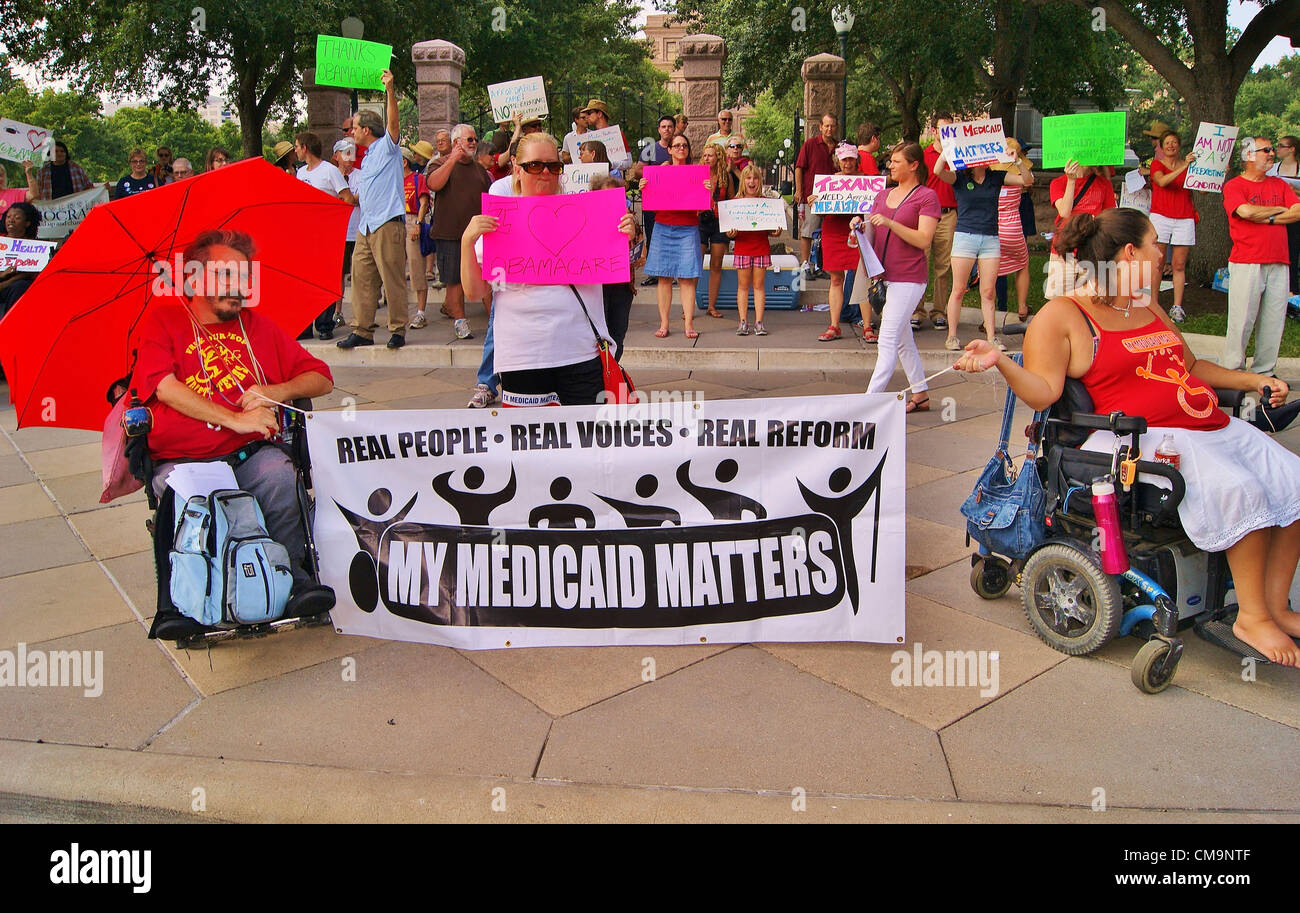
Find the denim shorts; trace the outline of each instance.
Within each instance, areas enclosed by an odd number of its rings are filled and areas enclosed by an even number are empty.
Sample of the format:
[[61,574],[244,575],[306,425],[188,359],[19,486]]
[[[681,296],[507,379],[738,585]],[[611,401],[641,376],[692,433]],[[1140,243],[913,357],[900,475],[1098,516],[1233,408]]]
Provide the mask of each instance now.
[[956,232],[953,237],[951,256],[957,258],[982,260],[987,259],[1000,259],[1000,243],[997,235],[981,235],[964,232]]

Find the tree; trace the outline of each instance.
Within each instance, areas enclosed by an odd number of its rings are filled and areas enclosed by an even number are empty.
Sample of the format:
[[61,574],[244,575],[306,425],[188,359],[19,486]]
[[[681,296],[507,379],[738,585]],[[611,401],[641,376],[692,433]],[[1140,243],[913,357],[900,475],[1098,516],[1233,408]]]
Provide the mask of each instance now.
[[[1237,94],[1262,50],[1275,36],[1300,34],[1300,3],[1295,0],[1254,0],[1262,8],[1234,42],[1227,23],[1228,3],[1219,0],[1037,0],[1041,2],[1067,2],[1084,9],[1098,8],[1105,13],[1105,25],[1116,30],[1169,84],[1185,102],[1190,122],[1233,123]],[[1196,246],[1189,261],[1189,277],[1202,282],[1227,261],[1230,245],[1225,212],[1218,195],[1195,194],[1201,217]],[[1190,40],[1190,54],[1182,53]]]
[[1235,122],[1244,134],[1268,136],[1276,141],[1281,135],[1293,135],[1300,131],[1300,53],[1282,59],[1276,66],[1265,66],[1246,77],[1237,96],[1235,112]]

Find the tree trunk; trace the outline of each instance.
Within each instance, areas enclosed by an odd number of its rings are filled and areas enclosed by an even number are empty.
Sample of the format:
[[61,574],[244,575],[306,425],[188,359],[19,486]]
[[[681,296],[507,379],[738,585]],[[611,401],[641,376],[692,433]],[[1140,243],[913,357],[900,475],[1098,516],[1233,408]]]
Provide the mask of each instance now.
[[[1201,283],[1210,280],[1217,269],[1227,264],[1231,246],[1226,212],[1221,194],[1194,192],[1193,196],[1200,218],[1196,231],[1196,244],[1190,252],[1187,267],[1188,282]],[[1198,125],[1202,122],[1233,124],[1235,92],[1221,80],[1215,81],[1202,78],[1196,81],[1196,91],[1188,100],[1191,122]],[[1229,169],[1229,177],[1233,176],[1233,169]]]

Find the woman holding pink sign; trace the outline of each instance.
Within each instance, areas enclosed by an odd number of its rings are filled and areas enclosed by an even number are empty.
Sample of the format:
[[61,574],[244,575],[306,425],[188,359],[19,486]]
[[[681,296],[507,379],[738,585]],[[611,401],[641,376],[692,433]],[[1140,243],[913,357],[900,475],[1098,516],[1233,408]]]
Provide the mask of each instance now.
[[[693,328],[696,288],[702,269],[700,250],[699,210],[658,210],[655,214],[655,227],[645,268],[646,274],[658,277],[657,300],[661,326],[654,334],[658,339],[668,337],[673,278],[679,282],[686,339],[695,339],[700,334]],[[688,165],[691,157],[691,147],[686,135],[675,135],[669,145],[670,163],[664,167]]]

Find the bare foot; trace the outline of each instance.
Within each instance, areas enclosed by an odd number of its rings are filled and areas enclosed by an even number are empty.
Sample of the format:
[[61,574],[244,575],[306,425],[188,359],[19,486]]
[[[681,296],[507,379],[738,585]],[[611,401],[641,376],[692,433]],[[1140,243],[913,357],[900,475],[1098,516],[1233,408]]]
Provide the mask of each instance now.
[[1281,665],[1300,666],[1300,646],[1270,619],[1263,621],[1250,620],[1244,621],[1239,617],[1232,627],[1236,637],[1253,647],[1270,660]]
[[1300,614],[1289,610],[1284,610],[1279,613],[1270,612],[1270,616],[1275,623],[1287,634],[1291,637],[1300,637]]

